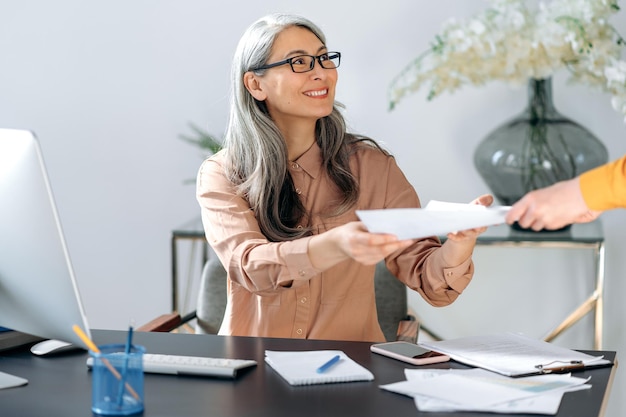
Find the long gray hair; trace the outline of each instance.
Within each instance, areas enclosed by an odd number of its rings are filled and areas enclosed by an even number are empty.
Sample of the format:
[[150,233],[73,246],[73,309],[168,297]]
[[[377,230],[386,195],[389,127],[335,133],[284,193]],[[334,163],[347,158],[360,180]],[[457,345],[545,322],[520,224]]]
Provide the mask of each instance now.
[[[291,240],[310,234],[310,228],[296,228],[306,211],[297,194],[288,170],[287,146],[280,131],[270,117],[265,103],[255,100],[245,87],[243,80],[244,74],[252,69],[266,64],[276,37],[285,29],[294,26],[302,27],[312,32],[325,44],[325,36],[317,26],[303,17],[284,14],[274,14],[262,18],[253,23],[242,36],[235,53],[231,71],[232,94],[229,125],[226,132],[224,144],[228,163],[226,169],[228,177],[237,187],[238,193],[248,201],[263,233],[271,241]],[[346,133],[346,123],[338,108],[339,104],[335,103],[331,114],[318,120],[316,126],[316,140],[321,149],[323,164],[330,177],[342,194],[342,199],[332,205],[327,215],[331,216],[343,213],[358,200],[358,185],[349,168],[350,142],[359,141],[355,136]],[[260,69],[257,74],[262,75],[264,71]]]

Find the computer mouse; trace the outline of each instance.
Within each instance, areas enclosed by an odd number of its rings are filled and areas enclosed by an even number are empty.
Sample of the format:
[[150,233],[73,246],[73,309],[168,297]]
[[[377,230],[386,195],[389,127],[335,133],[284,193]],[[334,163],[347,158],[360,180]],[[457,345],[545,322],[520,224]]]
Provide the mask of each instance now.
[[55,354],[75,349],[79,349],[79,347],[70,343],[54,339],[48,339],[35,344],[30,349],[33,354],[40,356]]

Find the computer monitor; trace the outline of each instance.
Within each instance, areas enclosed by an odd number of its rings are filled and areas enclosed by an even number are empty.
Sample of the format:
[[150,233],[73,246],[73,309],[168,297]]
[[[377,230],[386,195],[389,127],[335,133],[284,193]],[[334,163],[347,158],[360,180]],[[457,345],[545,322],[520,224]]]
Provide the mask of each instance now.
[[39,143],[33,133],[25,130],[0,129],[0,326],[48,339],[57,339],[84,348],[86,344],[73,332],[73,325],[79,325],[90,338],[89,329],[58,215]]

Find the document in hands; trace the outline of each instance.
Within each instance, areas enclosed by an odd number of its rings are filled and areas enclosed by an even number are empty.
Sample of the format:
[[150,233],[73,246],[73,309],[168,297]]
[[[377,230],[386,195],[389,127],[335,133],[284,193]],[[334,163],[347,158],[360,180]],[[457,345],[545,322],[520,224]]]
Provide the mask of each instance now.
[[359,381],[370,381],[375,378],[371,372],[347,356],[344,352],[336,350],[302,351],[277,351],[265,350],[265,361],[291,385],[304,385]]
[[503,206],[487,207],[480,205],[444,202],[432,200],[423,208],[409,208],[366,210],[357,210],[356,214],[371,233],[387,233],[395,235],[401,240],[422,238],[430,236],[442,236],[452,232],[504,223],[506,214],[510,210],[510,206]]
[[423,347],[446,354],[458,362],[492,371],[507,376],[520,376],[566,372],[586,368],[612,365],[612,363],[601,356],[596,357],[580,352],[561,347],[541,340],[533,339],[517,333],[502,333],[482,336],[473,336],[448,340],[418,343]]

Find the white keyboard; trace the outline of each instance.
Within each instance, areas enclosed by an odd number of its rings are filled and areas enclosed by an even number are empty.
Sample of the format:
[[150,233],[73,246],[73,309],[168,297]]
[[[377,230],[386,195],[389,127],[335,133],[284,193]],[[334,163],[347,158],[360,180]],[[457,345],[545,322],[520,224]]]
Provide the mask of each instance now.
[[[188,356],[164,354],[143,354],[143,365],[145,373],[209,376],[227,378],[236,378],[238,370],[257,365],[255,360],[217,358]],[[87,365],[90,369],[93,364],[93,357],[87,358]]]

